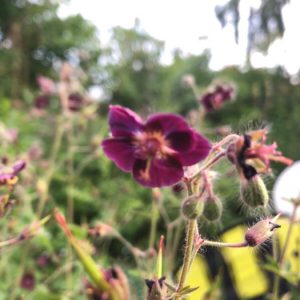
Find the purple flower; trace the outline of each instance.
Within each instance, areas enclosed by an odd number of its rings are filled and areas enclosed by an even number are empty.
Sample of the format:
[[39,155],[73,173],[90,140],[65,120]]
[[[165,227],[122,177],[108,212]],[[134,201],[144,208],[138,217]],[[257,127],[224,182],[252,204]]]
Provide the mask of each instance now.
[[206,111],[207,112],[208,112],[221,108],[224,104],[226,102],[232,100],[234,94],[234,90],[233,87],[224,85],[218,85],[213,88],[213,90],[206,92],[200,99],[200,103],[202,103]]
[[132,172],[136,181],[145,186],[150,187],[157,187],[173,185],[179,181],[183,177],[184,173],[183,167],[194,165],[207,156],[211,147],[207,139],[188,126],[187,122],[181,117],[177,115],[166,113],[160,113],[150,116],[145,122],[135,113],[129,109],[117,105],[115,106],[110,106],[109,115],[109,123],[112,137],[104,140],[101,144],[105,154],[122,170],[126,172]]
[[11,179],[12,180],[15,177],[25,168],[26,164],[23,160],[19,160],[21,161],[17,161],[11,168],[1,167],[0,165],[0,186],[3,185],[7,185]]
[[70,94],[68,98],[68,109],[71,111],[79,111],[81,108],[83,104],[83,99],[81,95],[77,93],[72,93],[74,94]]
[[34,106],[38,109],[42,110],[47,108],[49,106],[50,100],[49,96],[42,94],[44,95],[40,95],[35,98],[34,102]]
[[29,291],[32,291],[35,287],[35,277],[33,273],[29,271],[25,273],[24,273],[21,279],[20,286],[20,287]]

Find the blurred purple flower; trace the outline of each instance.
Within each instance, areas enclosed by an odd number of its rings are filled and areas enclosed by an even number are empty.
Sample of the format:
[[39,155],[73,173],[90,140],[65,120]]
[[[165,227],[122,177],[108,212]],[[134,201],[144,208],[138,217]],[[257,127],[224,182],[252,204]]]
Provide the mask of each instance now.
[[38,109],[42,109],[40,110],[47,108],[49,106],[50,100],[49,96],[42,94],[44,95],[40,95],[36,97],[34,101],[34,106]]
[[26,165],[25,161],[21,160],[19,161],[17,161],[11,168],[1,167],[0,165],[0,186],[2,185],[6,185],[9,181],[15,177],[24,169]]
[[214,110],[219,109],[224,105],[224,103],[229,101],[233,99],[234,94],[234,90],[232,86],[220,85],[216,85],[213,90],[209,91],[202,95],[200,99],[200,103],[202,103],[207,113]]
[[21,279],[20,286],[22,288],[30,291],[34,289],[35,285],[35,278],[33,273],[31,272],[27,272],[25,273],[24,273]]
[[136,181],[145,186],[152,187],[170,186],[180,181],[184,174],[183,166],[190,166],[195,164],[207,156],[211,147],[207,139],[188,126],[187,122],[180,116],[174,114],[164,113],[155,114],[149,117],[145,123],[134,111],[117,105],[115,106],[110,106],[109,115],[109,122],[112,138],[105,139],[102,143],[102,147],[106,155],[122,170],[126,172],[132,172]]
[[77,93],[72,93],[74,94],[70,94],[68,98],[68,109],[72,111],[79,111],[81,108],[83,104],[83,99],[81,95]]
[[36,260],[37,265],[42,268],[48,266],[51,261],[50,255],[49,257],[47,254],[41,254]]

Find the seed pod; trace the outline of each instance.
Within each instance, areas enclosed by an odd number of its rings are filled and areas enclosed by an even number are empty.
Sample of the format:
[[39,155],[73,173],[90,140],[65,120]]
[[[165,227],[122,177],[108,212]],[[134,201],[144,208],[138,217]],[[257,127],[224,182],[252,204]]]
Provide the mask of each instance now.
[[274,229],[276,229],[280,227],[281,226],[277,224],[274,222],[278,219],[279,215],[278,215],[273,218],[269,217],[265,219],[258,222],[248,229],[245,235],[245,239],[250,247],[254,247],[262,244],[263,243],[273,235]]
[[204,208],[204,202],[202,198],[198,196],[194,195],[187,197],[184,201],[182,207],[182,213],[185,218],[190,219],[195,219],[200,216],[203,212]]
[[265,185],[263,181],[259,175],[256,175],[251,178],[247,180],[242,179],[241,184],[241,198],[244,203],[254,208],[260,206],[266,207],[269,201],[269,197],[268,192]]
[[214,196],[211,196],[206,199],[203,213],[204,217],[209,221],[218,221],[221,217],[223,209],[223,206],[221,201],[218,197]]

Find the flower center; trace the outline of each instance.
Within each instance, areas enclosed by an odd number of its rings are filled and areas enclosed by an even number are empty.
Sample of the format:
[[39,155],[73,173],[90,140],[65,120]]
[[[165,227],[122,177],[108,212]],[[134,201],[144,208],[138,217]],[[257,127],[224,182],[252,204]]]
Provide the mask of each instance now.
[[160,157],[160,158],[164,155],[163,150],[165,148],[163,147],[167,145],[166,141],[161,133],[159,132],[149,133],[151,132],[146,132],[142,135],[137,137],[134,143],[136,147],[136,151],[135,152],[138,157],[142,159],[146,159],[156,157]]
[[145,147],[146,151],[149,156],[155,156],[155,154],[159,151],[160,147],[160,145],[159,141],[155,138],[149,138],[147,139],[146,139],[145,143]]

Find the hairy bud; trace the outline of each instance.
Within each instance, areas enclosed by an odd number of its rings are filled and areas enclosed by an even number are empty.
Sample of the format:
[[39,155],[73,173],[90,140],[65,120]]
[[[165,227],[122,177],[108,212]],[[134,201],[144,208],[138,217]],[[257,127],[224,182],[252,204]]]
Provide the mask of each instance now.
[[259,175],[254,176],[248,180],[242,180],[241,183],[241,189],[240,187],[242,201],[249,206],[254,208],[260,206],[266,207],[269,201],[269,195],[267,190],[265,184]]
[[223,206],[221,201],[218,197],[214,196],[211,196],[206,199],[204,208],[203,215],[208,221],[218,221],[221,217],[223,210]]
[[204,208],[204,202],[202,198],[198,196],[194,195],[187,197],[184,201],[182,205],[182,213],[185,218],[190,219],[195,219],[200,216],[203,212]]
[[245,235],[245,239],[250,247],[254,247],[262,244],[263,243],[273,235],[274,229],[278,228],[282,227],[281,226],[275,223],[275,222],[279,216],[279,214],[272,219],[270,217],[265,219],[258,222],[254,225],[248,229]]
[[166,299],[168,290],[166,285],[165,284],[165,277],[162,277],[159,279],[152,280],[146,279],[145,282],[148,288],[148,291],[147,300],[161,300]]

